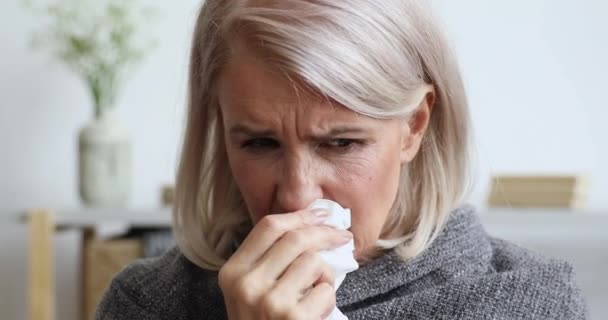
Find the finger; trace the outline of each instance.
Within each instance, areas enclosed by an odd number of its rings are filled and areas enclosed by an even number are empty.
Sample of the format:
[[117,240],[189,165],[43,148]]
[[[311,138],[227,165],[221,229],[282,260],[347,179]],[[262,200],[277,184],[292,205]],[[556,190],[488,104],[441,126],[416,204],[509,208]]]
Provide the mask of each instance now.
[[286,297],[289,297],[297,302],[305,291],[321,283],[327,283],[333,287],[334,281],[334,276],[332,271],[328,264],[315,252],[307,251],[302,254],[289,266],[285,272],[276,283],[273,290]]
[[326,319],[336,306],[336,300],[334,288],[325,282],[323,282],[312,288],[299,302],[294,310],[298,314],[303,314],[310,315],[310,319]]
[[254,272],[276,279],[280,277],[291,264],[303,254],[308,251],[316,252],[322,250],[329,250],[345,244],[352,239],[352,233],[345,230],[338,230],[330,227],[322,226],[313,226],[290,231],[286,232],[284,236],[275,243],[258,262]]
[[317,209],[311,210],[307,209],[291,213],[268,215],[263,218],[255,225],[253,229],[236,251],[233,256],[234,262],[245,265],[252,265],[262,257],[274,243],[282,237],[287,231],[300,228],[307,226],[318,225],[323,223],[329,214],[326,210],[321,210]]

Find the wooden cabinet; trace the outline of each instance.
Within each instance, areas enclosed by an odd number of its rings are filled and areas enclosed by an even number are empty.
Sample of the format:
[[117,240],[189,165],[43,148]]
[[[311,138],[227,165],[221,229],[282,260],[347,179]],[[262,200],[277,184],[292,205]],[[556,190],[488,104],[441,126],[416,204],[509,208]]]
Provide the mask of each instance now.
[[81,275],[81,299],[80,303],[81,319],[91,319],[101,296],[115,274],[132,261],[143,256],[143,243],[137,239],[113,239],[111,236],[132,228],[152,228],[171,227],[171,213],[169,208],[148,210],[118,209],[87,209],[66,211],[46,209],[29,210],[25,215],[29,230],[28,261],[28,317],[32,320],[55,320],[55,292],[53,238],[55,234],[64,230],[77,230],[82,232]]

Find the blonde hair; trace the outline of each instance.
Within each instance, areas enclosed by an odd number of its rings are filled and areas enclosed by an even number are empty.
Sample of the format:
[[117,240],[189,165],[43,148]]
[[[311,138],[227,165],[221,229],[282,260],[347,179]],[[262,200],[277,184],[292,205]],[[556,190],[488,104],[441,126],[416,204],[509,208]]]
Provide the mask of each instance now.
[[218,270],[234,251],[235,243],[251,229],[246,207],[231,174],[224,143],[221,115],[215,91],[218,76],[229,58],[236,39],[260,53],[264,60],[319,93],[359,113],[376,118],[406,118],[412,116],[432,85],[436,97],[429,124],[418,155],[402,168],[398,193],[378,243],[380,249],[395,248],[404,259],[412,258],[424,250],[438,234],[452,209],[461,204],[468,191],[469,172],[467,155],[470,143],[468,109],[463,85],[456,61],[442,33],[424,0],[292,0],[205,0],[196,24],[192,46],[189,77],[189,106],[180,163],[177,174],[174,213],[174,229],[178,245],[187,258],[202,268]]

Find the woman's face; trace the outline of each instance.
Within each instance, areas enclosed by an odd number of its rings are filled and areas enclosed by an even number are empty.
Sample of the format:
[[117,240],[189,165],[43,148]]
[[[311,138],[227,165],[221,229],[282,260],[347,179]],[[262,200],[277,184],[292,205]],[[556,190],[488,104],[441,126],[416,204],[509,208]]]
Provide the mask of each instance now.
[[[316,199],[323,198],[332,200],[351,210],[351,231],[354,235],[357,257],[374,247],[397,194],[401,165],[413,158],[419,148],[421,132],[413,132],[411,124],[403,120],[379,120],[358,114],[338,104],[295,90],[293,85],[284,77],[271,71],[261,61],[245,56],[236,56],[222,73],[218,89],[218,96],[222,114],[227,152],[233,176],[245,201],[252,221],[256,223],[265,215],[291,212],[306,208]],[[415,128],[424,130],[428,121],[423,119],[423,125]]]

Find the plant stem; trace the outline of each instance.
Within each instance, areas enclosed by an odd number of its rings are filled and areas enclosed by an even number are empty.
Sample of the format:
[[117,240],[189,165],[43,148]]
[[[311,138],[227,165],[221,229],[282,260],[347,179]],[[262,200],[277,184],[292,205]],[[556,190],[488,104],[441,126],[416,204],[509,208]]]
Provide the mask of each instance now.
[[109,76],[103,77],[102,75],[97,77],[91,77],[87,78],[87,82],[94,104],[95,118],[101,117],[106,110],[113,107],[115,101],[116,95],[116,89],[113,77]]

